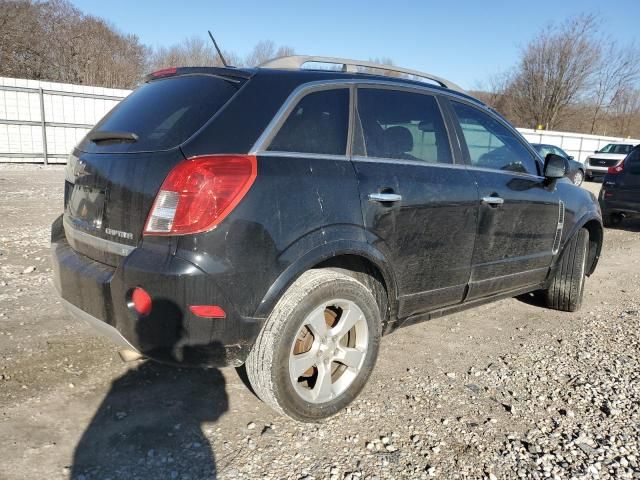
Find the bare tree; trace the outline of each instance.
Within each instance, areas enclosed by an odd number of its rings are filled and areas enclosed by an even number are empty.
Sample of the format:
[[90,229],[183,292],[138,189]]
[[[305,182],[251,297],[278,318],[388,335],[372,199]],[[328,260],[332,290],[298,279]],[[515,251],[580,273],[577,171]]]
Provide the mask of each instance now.
[[67,0],[51,0],[43,2],[28,0],[0,0],[0,75],[112,87],[132,87],[140,80],[146,60],[146,49],[134,35],[124,35],[101,19],[83,14]]
[[596,18],[591,15],[582,15],[569,20],[558,27],[549,26],[524,48],[521,61],[515,72],[511,87],[515,112],[518,116],[536,125],[543,125],[547,128],[555,128],[562,114],[584,94],[601,57],[601,50],[596,39]]
[[[169,47],[161,47],[152,52],[149,59],[149,70],[157,70],[163,68],[179,66],[190,67],[200,66],[207,67],[218,67],[223,66],[223,63],[209,39],[204,39],[201,37],[192,37]],[[230,65],[239,66],[239,57],[231,52],[223,51],[223,56]]]
[[603,114],[607,113],[614,104],[619,101],[621,96],[627,94],[629,90],[637,81],[640,74],[640,51],[633,45],[626,47],[620,47],[614,42],[610,42],[598,65],[594,75],[593,108],[591,119],[590,133],[595,133],[598,122]]
[[294,48],[287,46],[281,46],[277,48],[274,42],[270,40],[261,41],[256,44],[250,54],[245,58],[244,63],[245,66],[254,67],[266,62],[267,61],[274,58],[284,56],[289,56],[294,54]]
[[640,89],[628,87],[619,92],[612,108],[612,123],[616,133],[621,136],[628,137],[632,136],[636,138],[640,136]]
[[471,93],[491,107],[499,112],[504,116],[513,120],[515,116],[514,112],[512,84],[513,72],[503,72],[491,76],[484,84],[480,83]]

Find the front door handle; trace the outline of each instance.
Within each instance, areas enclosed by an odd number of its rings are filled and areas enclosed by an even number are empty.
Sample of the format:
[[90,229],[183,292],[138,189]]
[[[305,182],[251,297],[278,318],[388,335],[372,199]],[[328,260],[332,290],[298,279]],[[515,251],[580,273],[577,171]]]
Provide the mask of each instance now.
[[496,196],[486,196],[481,199],[483,204],[486,204],[495,207],[499,206],[503,204],[504,204],[504,199],[500,197]]
[[387,202],[397,202],[402,200],[402,196],[398,194],[392,193],[372,193],[368,195],[369,201],[374,201],[386,203]]

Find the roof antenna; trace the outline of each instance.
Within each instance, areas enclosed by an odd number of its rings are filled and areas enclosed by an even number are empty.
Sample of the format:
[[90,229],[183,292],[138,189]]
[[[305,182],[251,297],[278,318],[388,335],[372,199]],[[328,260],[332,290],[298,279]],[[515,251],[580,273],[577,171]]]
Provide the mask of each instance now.
[[214,38],[210,30],[208,30],[208,33],[220,58],[222,62],[225,67],[229,67],[229,66],[226,61]]

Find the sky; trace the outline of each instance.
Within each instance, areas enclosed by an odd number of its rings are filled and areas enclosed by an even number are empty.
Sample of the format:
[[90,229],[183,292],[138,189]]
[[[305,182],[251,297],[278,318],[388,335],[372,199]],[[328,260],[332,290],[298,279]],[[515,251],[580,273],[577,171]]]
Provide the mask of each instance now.
[[582,13],[592,13],[598,16],[600,32],[624,45],[633,42],[640,47],[638,23],[640,0],[542,0],[530,1],[512,0],[402,1],[326,0],[320,1],[271,1],[238,0],[231,2],[196,0],[169,1],[165,0],[71,0],[83,12],[104,18],[121,31],[138,35],[142,42],[152,47],[167,46],[193,36],[207,37],[206,30],[211,29],[222,49],[244,56],[261,40],[272,40],[278,45],[292,46],[298,54],[331,56],[367,60],[371,58],[390,58],[398,65],[442,76],[467,89],[480,88],[491,76],[506,71],[517,63],[522,47],[550,22],[560,23],[569,17]]

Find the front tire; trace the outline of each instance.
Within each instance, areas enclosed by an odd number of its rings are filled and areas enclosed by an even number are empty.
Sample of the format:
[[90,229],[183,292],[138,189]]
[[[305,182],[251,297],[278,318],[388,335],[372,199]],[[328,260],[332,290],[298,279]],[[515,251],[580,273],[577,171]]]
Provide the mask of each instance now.
[[247,373],[251,384],[259,398],[276,410],[296,420],[307,422],[317,421],[334,415],[355,399],[366,383],[374,367],[378,352],[381,333],[381,322],[379,308],[370,290],[352,277],[332,270],[319,269],[305,272],[284,294],[267,320],[246,362]]
[[588,243],[588,231],[582,228],[569,242],[566,246],[563,252],[551,283],[548,289],[544,291],[547,307],[561,311],[572,312],[577,311],[580,307],[582,302],[584,289]]

